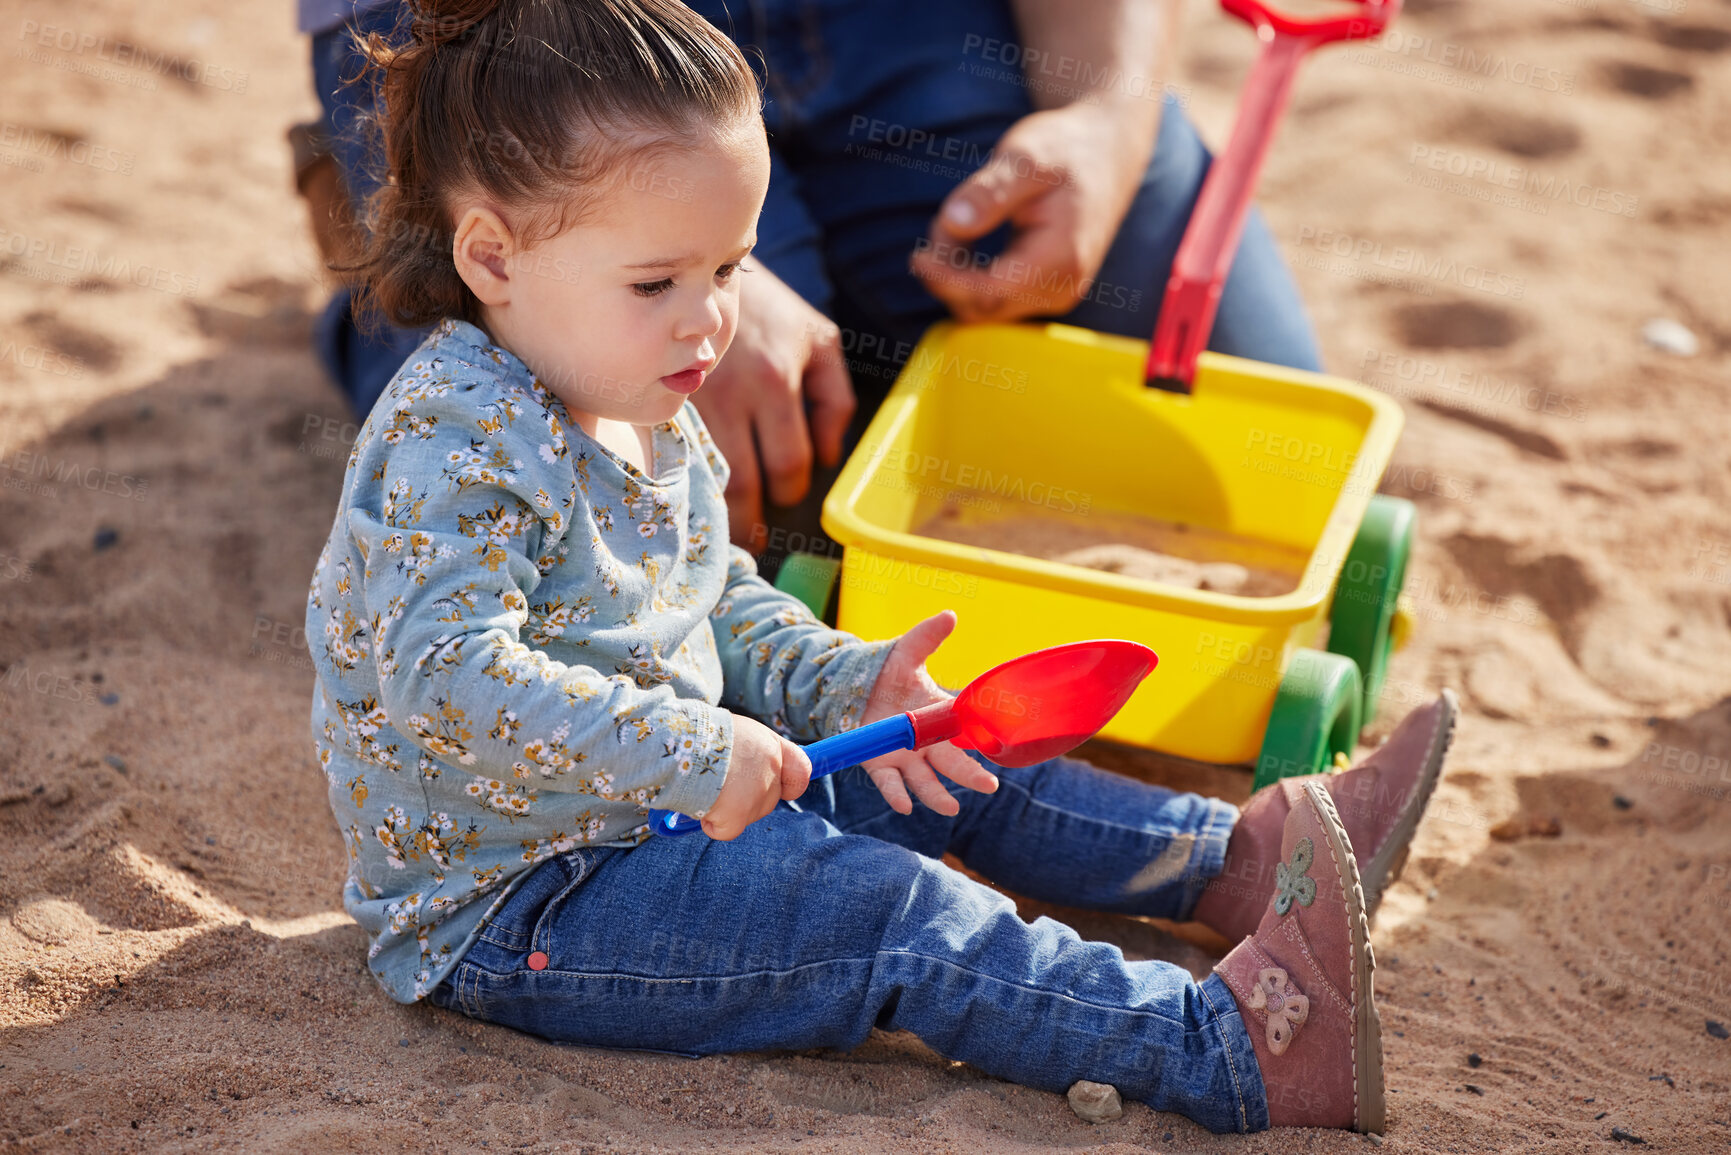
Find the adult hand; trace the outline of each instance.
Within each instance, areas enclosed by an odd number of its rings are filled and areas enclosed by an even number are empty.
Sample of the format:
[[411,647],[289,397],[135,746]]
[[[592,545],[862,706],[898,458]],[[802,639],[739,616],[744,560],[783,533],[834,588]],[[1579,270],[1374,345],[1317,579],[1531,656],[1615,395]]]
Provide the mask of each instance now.
[[[1088,293],[1144,174],[1154,143],[1146,105],[1079,102],[1026,115],[1003,135],[986,164],[949,194],[912,258],[911,269],[962,321],[1010,321],[1034,315],[1055,316],[1067,313]],[[969,245],[1007,222],[1015,232],[1006,250],[982,268]]]
[[[763,512],[763,477],[768,476],[768,499],[781,506],[796,505],[809,491],[814,456],[830,467],[840,461],[844,433],[857,406],[836,326],[760,263],[750,262],[742,278],[738,328],[730,347],[693,400],[731,469],[726,495],[733,542],[758,553],[768,544]],[[804,401],[813,404],[808,427]]]
[[[892,809],[901,814],[912,813],[909,789],[931,810],[949,817],[959,813],[960,805],[935,776],[940,773],[960,785],[986,794],[997,790],[998,778],[947,740],[918,750],[893,752],[862,763]],[[863,724],[955,697],[936,684],[926,669],[925,661],[953,631],[957,617],[948,609],[919,623],[897,641],[881,670],[864,711]]]

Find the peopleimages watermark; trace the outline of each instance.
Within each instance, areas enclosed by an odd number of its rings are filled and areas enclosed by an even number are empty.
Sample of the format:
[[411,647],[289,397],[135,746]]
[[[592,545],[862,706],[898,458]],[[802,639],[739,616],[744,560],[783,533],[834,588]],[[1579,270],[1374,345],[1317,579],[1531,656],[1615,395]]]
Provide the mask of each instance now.
[[[0,149],[8,149],[25,154],[17,160],[41,158],[65,162],[99,171],[131,175],[134,167],[135,154],[62,134],[9,121],[0,121]],[[0,158],[0,163],[17,164],[13,158]],[[32,171],[42,171],[42,167],[18,164],[18,167],[30,167]]]
[[1349,49],[1343,56],[1352,62],[1474,92],[1484,92],[1490,80],[1562,95],[1573,95],[1577,75],[1496,52],[1485,52],[1475,48],[1391,27],[1381,36]]
[[9,450],[0,443],[0,489],[9,489],[37,496],[54,497],[58,492],[57,486],[63,485],[125,499],[141,501],[147,496],[149,480],[97,466],[88,465],[25,450]]
[[1731,585],[1731,542],[1724,539],[1699,538],[1688,573],[1689,577],[1724,585]]
[[[1548,216],[1551,203],[1563,203],[1628,218],[1635,217],[1640,198],[1631,194],[1510,163],[1502,159],[1439,146],[1415,143],[1411,148],[1408,163],[1415,170],[1407,174],[1406,183]],[[1461,179],[1445,182],[1444,175]]]
[[1379,241],[1336,230],[1305,225],[1300,227],[1294,243],[1300,248],[1312,247],[1317,253],[1342,258],[1358,268],[1367,260],[1372,268],[1394,274],[1411,274],[1424,280],[1454,284],[1464,288],[1514,300],[1523,299],[1526,279],[1495,271],[1471,262],[1461,262],[1452,257],[1432,257],[1420,250],[1404,246],[1389,246]]
[[1406,493],[1431,496],[1470,504],[1476,494],[1472,480],[1438,472],[1426,467],[1395,463],[1382,466],[1375,459],[1362,457],[1359,450],[1252,426],[1246,429],[1245,454],[1239,466],[1264,474],[1355,495],[1377,492],[1379,485]]
[[256,613],[250,636],[248,655],[271,663],[309,670],[314,668],[303,624],[276,619]]
[[1468,411],[1491,417],[1493,407],[1522,409],[1528,412],[1582,422],[1587,418],[1587,403],[1580,397],[1507,379],[1485,371],[1447,365],[1403,352],[1370,348],[1362,354],[1359,380],[1393,395],[1423,400],[1439,393]]
[[10,339],[0,340],[0,363],[10,362],[23,368],[59,376],[82,377],[86,368],[82,359],[45,346]]
[[897,477],[947,490],[959,497],[971,495],[1084,516],[1091,511],[1092,497],[1090,493],[1040,480],[1032,480],[1013,474],[1000,472],[972,463],[958,463],[943,457],[891,445],[867,447],[868,461],[875,475],[887,484]]
[[36,279],[65,284],[77,284],[92,278],[192,298],[198,292],[199,278],[159,266],[96,252],[92,249],[0,228],[0,259],[11,258],[10,268]]
[[[215,90],[246,93],[250,74],[209,62],[74,28],[25,19],[20,24],[18,39],[25,42],[14,54],[37,63],[147,90],[155,90],[154,76],[168,76]],[[56,57],[43,49],[59,53]]]
[[83,705],[101,701],[101,693],[97,687],[76,677],[52,670],[32,669],[26,661],[20,660],[11,664],[0,678],[0,687],[9,692],[22,691]]
[[1716,754],[1700,748],[1655,741],[1647,743],[1639,760],[1635,765],[1636,780],[1645,784],[1680,791],[1700,797],[1721,800],[1731,799],[1731,754]]
[[[1044,304],[1055,294],[1077,302],[1090,301],[1114,309],[1135,309],[1141,307],[1143,290],[1094,278],[1082,277],[1017,258],[998,256],[963,245],[921,237],[914,244],[914,254],[930,254],[939,264],[958,271],[981,271],[990,269],[995,282],[994,295],[1009,301]],[[1004,292],[1003,287],[1009,285],[1027,286],[1039,292]],[[935,279],[944,280],[944,273],[938,272]]]
[[1017,84],[1033,90],[1078,98],[1085,103],[1099,103],[1103,90],[1137,99],[1163,100],[1170,96],[1181,107],[1188,107],[1192,94],[1187,87],[1159,83],[1152,77],[1062,53],[1026,46],[1017,42],[969,33],[964,36],[962,56],[978,58],[979,63],[965,62],[960,66],[970,75]]
[[[850,120],[849,139],[843,150],[846,154],[961,181],[967,178],[993,158],[994,149],[989,145],[959,137],[936,134],[924,129],[856,114]],[[1050,166],[1042,165],[1025,154],[1016,153],[1000,158],[1017,178],[1057,187],[1068,183],[1067,174]]]

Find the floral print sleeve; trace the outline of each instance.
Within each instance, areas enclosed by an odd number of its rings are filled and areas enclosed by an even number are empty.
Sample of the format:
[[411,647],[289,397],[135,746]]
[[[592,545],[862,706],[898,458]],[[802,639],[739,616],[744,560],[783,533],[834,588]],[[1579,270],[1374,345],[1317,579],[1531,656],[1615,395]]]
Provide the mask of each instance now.
[[745,550],[731,546],[728,584],[712,615],[725,678],[724,704],[739,712],[761,717],[793,740],[806,744],[859,726],[867,701],[894,640],[868,643],[823,625],[800,600],[775,589],[758,576],[754,559]]

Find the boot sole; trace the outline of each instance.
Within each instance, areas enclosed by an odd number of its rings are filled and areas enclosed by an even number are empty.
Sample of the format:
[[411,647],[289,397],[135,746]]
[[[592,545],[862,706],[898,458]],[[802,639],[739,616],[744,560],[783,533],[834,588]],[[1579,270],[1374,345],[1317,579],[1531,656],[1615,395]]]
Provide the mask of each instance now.
[[1387,1119],[1380,1018],[1375,1005],[1373,983],[1375,960],[1369,937],[1368,913],[1354,855],[1337,810],[1325,786],[1313,780],[1303,787],[1322,818],[1322,824],[1333,849],[1333,860],[1339,866],[1351,935],[1353,977],[1355,1092],[1355,1131],[1382,1133]]
[[1444,689],[1441,694],[1444,705],[1444,717],[1431,744],[1424,769],[1404,812],[1391,831],[1379,853],[1367,863],[1361,873],[1367,916],[1373,917],[1379,907],[1384,890],[1400,877],[1410,853],[1410,845],[1418,824],[1440,780],[1440,773],[1451,744],[1458,716],[1458,701],[1452,690]]

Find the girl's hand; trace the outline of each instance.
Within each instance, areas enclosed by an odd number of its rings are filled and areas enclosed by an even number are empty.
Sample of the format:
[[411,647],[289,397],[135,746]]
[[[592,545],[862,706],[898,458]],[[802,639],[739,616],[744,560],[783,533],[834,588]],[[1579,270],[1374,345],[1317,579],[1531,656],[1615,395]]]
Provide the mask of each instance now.
[[794,800],[804,793],[810,781],[811,765],[803,750],[757,720],[736,713],[733,718],[733,746],[724,784],[713,807],[701,821],[702,829],[712,840],[727,841],[737,837],[749,825],[769,813],[779,800]]
[[[997,790],[998,778],[947,740],[918,750],[894,752],[862,763],[893,810],[904,815],[913,812],[909,789],[931,810],[950,817],[960,812],[959,803],[937,779],[939,773],[962,786],[987,794]],[[953,631],[957,616],[948,609],[920,623],[900,638],[885,662],[867,704],[863,720],[864,724],[955,697],[935,684],[925,667],[925,661]]]

